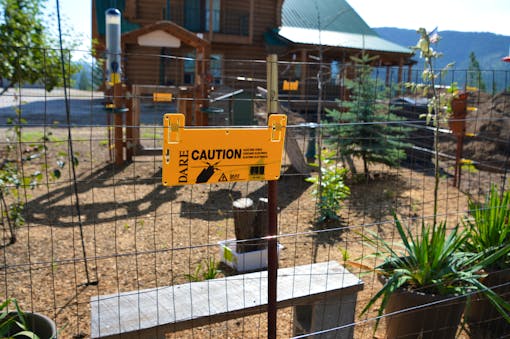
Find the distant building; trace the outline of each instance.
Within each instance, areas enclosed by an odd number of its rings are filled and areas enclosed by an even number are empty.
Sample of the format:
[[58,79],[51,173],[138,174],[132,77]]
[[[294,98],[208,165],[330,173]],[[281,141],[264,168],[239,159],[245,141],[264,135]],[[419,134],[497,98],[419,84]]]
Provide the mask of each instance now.
[[409,73],[413,63],[411,50],[379,37],[350,6],[345,0],[248,0],[244,1],[234,0],[92,0],[92,36],[99,42],[98,53],[104,49],[105,19],[105,10],[116,5],[122,14],[122,41],[124,57],[124,72],[127,84],[160,85],[193,85],[197,75],[193,59],[156,58],[158,54],[193,58],[203,52],[210,62],[206,82],[234,87],[244,87],[238,79],[255,78],[265,79],[266,68],[264,64],[238,62],[227,64],[226,60],[264,60],[269,52],[278,54],[280,60],[303,62],[281,72],[287,80],[305,82],[309,86],[300,86],[300,95],[306,95],[308,91],[316,91],[316,82],[306,80],[315,77],[317,71],[304,62],[317,62],[319,55],[319,45],[321,45],[323,61],[330,65],[330,75],[332,80],[342,72],[347,72],[351,56],[358,55],[363,51],[371,55],[378,55],[377,66],[398,66],[398,78],[402,80],[402,73],[407,66]]

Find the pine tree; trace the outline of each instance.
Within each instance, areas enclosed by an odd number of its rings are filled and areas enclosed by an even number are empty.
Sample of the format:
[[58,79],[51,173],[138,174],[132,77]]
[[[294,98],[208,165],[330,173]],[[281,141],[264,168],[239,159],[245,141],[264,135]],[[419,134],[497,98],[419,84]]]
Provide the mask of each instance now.
[[403,141],[410,129],[394,122],[404,120],[389,111],[389,106],[379,100],[383,91],[379,90],[380,85],[372,76],[372,68],[369,64],[375,59],[364,55],[360,58],[352,58],[356,65],[357,77],[353,80],[346,80],[345,84],[351,95],[349,101],[343,101],[339,110],[326,110],[328,116],[331,120],[329,131],[331,136],[327,142],[333,144],[341,155],[349,157],[353,156],[362,158],[364,169],[364,175],[369,176],[369,163],[382,163],[391,166],[398,166],[401,160],[405,158],[405,148],[412,146]]
[[486,91],[486,86],[483,80],[481,71],[480,66],[478,60],[477,60],[474,52],[471,52],[469,56],[470,62],[468,69],[467,81],[467,85],[479,88],[482,91]]

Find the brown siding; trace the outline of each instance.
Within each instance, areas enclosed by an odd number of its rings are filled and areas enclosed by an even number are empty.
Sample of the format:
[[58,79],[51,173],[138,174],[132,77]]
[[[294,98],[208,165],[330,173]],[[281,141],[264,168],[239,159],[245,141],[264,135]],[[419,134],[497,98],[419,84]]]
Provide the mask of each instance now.
[[170,16],[172,21],[179,25],[183,26],[184,24],[184,1],[182,0],[174,0],[176,1],[171,1],[170,8]]
[[255,9],[254,18],[255,16],[254,25],[254,44],[264,46],[263,33],[268,30],[276,27],[276,1],[267,0],[265,1],[255,1],[254,11]]
[[[181,85],[183,81],[183,71],[184,61],[180,57],[185,57],[189,53],[193,53],[194,49],[188,47],[177,49],[165,49],[153,47],[144,47],[133,44],[129,44],[126,48],[125,69],[125,73],[128,83],[132,84],[153,85]],[[163,79],[161,79],[161,70],[164,69]],[[160,55],[166,55],[171,57],[160,57]]]
[[126,47],[125,69],[125,73],[128,83],[132,84],[159,85],[159,59],[153,55],[159,55],[160,52],[160,48],[143,47],[131,44]]
[[137,9],[138,19],[145,21],[147,20],[155,22],[163,19],[163,12],[166,5],[166,0],[138,0],[138,4]]
[[124,16],[129,20],[133,20],[137,19],[138,13],[137,14],[137,9],[138,1],[136,0],[126,0],[125,5]]
[[[267,54],[264,44],[263,35],[266,30],[275,27],[276,17],[276,0],[255,0],[253,30],[253,44],[234,44],[220,43],[213,43],[211,53],[222,55],[224,62],[222,69],[226,84],[235,86],[239,85],[234,78],[241,76],[260,78],[265,78],[265,65],[251,62],[232,62],[228,60],[264,60]],[[125,72],[128,83],[154,85],[160,84],[161,77],[160,70],[163,66],[164,72],[164,84],[182,85],[183,79],[183,69],[184,61],[180,59],[170,58],[162,60],[157,56],[162,53],[173,56],[185,56],[189,53],[193,53],[194,49],[184,45],[178,49],[167,49],[143,47],[130,43],[126,48],[127,59],[126,57]],[[163,12],[166,6],[166,0],[138,0],[136,8],[137,22],[155,22],[163,18]],[[232,13],[249,13],[250,7],[250,1],[228,0],[221,0],[222,19]],[[172,0],[170,12],[172,20],[177,23],[183,25],[184,0]],[[206,33],[203,37],[207,39],[208,35]]]

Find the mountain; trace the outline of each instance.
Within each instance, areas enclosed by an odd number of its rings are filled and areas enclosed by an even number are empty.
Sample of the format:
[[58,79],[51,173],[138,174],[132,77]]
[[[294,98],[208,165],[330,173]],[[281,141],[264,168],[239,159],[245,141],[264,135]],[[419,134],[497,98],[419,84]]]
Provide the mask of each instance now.
[[[501,62],[501,58],[509,55],[510,40],[510,36],[506,36],[483,32],[440,31],[441,40],[433,47],[444,55],[437,60],[436,68],[439,69],[454,61],[455,64],[454,69],[458,75],[464,73],[464,76],[454,79],[460,83],[465,77],[465,72],[469,67],[470,62],[469,57],[470,53],[474,52],[476,59],[479,63],[482,71],[484,81],[489,89],[492,89],[492,84],[495,84],[497,91],[510,86],[510,80],[504,71],[510,71],[510,63]],[[415,46],[420,36],[413,30],[387,27],[373,28],[381,37],[388,40],[404,46]],[[413,69],[423,69],[423,62],[417,54],[415,59],[419,62]]]

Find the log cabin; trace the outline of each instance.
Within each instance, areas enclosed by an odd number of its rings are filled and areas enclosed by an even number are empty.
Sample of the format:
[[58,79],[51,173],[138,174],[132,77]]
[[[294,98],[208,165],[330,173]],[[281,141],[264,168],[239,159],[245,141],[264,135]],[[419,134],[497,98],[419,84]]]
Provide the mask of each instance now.
[[[233,89],[254,87],[253,81],[259,80],[262,87],[266,76],[266,66],[263,62],[269,53],[277,54],[279,60],[291,63],[279,65],[280,82],[304,84],[293,94],[303,98],[317,94],[317,84],[318,60],[328,65],[327,79],[332,81],[341,79],[342,72],[349,72],[350,56],[359,56],[362,52],[378,56],[374,65],[397,69],[396,76],[401,82],[405,66],[411,75],[411,68],[415,63],[412,50],[379,37],[363,20],[345,0],[243,0],[92,0],[92,36],[98,43],[96,50],[99,57],[104,50],[105,26],[105,10],[114,6],[122,12],[122,39],[124,80],[126,84],[189,86],[225,86]],[[332,97],[342,97],[339,81],[333,87]],[[208,93],[202,87],[201,94]]]

